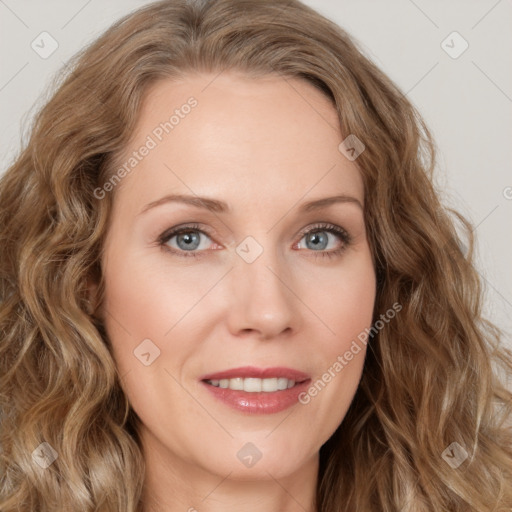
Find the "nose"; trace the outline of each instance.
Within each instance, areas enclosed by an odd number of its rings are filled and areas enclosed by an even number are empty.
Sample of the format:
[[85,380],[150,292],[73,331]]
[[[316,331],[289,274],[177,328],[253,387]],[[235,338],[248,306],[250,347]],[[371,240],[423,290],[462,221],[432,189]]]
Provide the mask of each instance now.
[[234,268],[230,273],[232,297],[228,315],[229,328],[234,336],[244,336],[253,335],[260,339],[272,339],[279,336],[288,335],[300,329],[301,321],[300,301],[294,290],[293,278],[286,264],[276,256],[275,252],[265,249],[261,255],[253,262],[249,263],[238,257]]

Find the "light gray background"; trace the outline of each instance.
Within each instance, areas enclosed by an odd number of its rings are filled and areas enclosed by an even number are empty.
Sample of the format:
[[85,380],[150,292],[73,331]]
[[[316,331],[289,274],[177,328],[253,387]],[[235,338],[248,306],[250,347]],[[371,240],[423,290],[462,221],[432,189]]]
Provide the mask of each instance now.
[[[506,332],[505,343],[512,348],[512,236],[512,70],[510,58],[512,54],[512,0],[433,1],[415,0],[372,1],[368,0],[307,0],[306,3],[342,26],[362,44],[365,52],[407,95],[420,111],[434,134],[439,150],[437,184],[442,190],[445,203],[458,209],[472,221],[477,238],[477,264],[487,289],[486,311],[489,318]],[[117,0],[106,2],[95,0],[66,1],[0,0],[0,138],[1,172],[8,168],[17,153],[22,132],[28,130],[34,111],[43,103],[50,80],[73,54],[97,36],[119,17],[149,2],[141,0]],[[44,30],[59,43],[56,51],[44,60],[30,47]],[[462,48],[460,40],[450,38],[441,44],[455,30],[470,46],[457,58],[453,58],[442,48],[449,44],[452,52]]]

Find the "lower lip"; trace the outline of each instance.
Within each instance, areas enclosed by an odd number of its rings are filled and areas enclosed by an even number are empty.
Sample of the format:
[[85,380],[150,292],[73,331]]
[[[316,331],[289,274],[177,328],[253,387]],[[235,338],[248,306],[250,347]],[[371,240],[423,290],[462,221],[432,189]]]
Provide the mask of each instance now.
[[248,392],[217,387],[202,381],[201,382],[213,396],[228,405],[237,410],[253,414],[271,414],[280,412],[292,406],[297,403],[299,394],[305,390],[309,386],[310,378],[302,383],[298,383],[291,388],[274,392]]

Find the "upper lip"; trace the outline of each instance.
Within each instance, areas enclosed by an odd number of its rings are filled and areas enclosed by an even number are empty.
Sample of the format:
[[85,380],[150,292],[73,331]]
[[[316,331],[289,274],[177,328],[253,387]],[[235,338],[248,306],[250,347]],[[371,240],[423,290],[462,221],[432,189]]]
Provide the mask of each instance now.
[[200,380],[216,380],[236,378],[258,378],[262,379],[267,378],[285,378],[297,382],[301,382],[309,379],[310,377],[305,373],[294,369],[283,367],[260,368],[251,366],[244,366],[246,367],[241,367],[229,369],[214,373],[209,374],[202,376]]

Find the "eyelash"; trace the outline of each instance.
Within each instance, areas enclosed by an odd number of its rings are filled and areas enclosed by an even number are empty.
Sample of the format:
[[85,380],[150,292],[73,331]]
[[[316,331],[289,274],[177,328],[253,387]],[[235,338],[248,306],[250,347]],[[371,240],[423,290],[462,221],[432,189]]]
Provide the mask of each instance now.
[[[344,244],[337,249],[328,251],[312,251],[316,257],[326,257],[330,258],[341,255],[348,247],[352,242],[352,238],[347,231],[340,227],[329,223],[319,223],[301,232],[299,242],[306,235],[318,232],[326,232],[337,235]],[[181,257],[202,257],[205,251],[179,251],[169,247],[167,244],[171,238],[180,234],[192,232],[198,232],[211,238],[210,234],[204,230],[197,224],[193,224],[184,226],[167,231],[161,234],[158,239],[158,243],[164,250]]]

